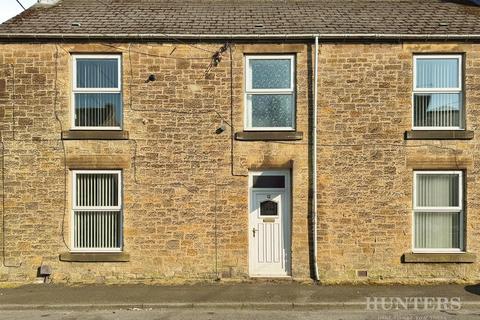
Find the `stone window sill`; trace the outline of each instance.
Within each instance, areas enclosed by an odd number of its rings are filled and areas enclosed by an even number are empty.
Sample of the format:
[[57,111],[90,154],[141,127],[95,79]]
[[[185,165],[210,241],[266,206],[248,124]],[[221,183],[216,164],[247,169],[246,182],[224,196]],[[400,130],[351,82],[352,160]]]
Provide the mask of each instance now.
[[411,130],[405,132],[405,140],[470,140],[474,138],[474,131],[466,130]]
[[65,253],[61,253],[59,257],[60,261],[71,262],[126,262],[130,261],[130,257],[128,253],[124,252],[105,253],[101,252],[95,253],[66,252]]
[[407,263],[474,263],[476,260],[476,255],[472,253],[413,253],[405,253],[402,258],[402,262]]
[[303,140],[303,132],[293,131],[245,131],[241,132],[235,132],[235,139],[241,141],[288,141]]
[[71,130],[69,131],[62,131],[62,139],[65,140],[129,140],[129,131],[115,130]]

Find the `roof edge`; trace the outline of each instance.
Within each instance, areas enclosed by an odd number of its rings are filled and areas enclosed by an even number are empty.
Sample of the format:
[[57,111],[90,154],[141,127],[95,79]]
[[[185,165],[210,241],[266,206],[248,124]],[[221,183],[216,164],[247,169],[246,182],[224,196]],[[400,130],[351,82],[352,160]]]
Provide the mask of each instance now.
[[316,37],[326,40],[333,40],[352,39],[356,40],[369,39],[378,39],[391,40],[396,39],[400,40],[405,39],[432,40],[480,40],[480,34],[378,34],[374,33],[356,34],[261,34],[129,34],[91,34],[69,33],[0,33],[0,39],[94,39],[157,39],[161,40],[172,39],[197,40],[226,39],[277,39],[311,39]]

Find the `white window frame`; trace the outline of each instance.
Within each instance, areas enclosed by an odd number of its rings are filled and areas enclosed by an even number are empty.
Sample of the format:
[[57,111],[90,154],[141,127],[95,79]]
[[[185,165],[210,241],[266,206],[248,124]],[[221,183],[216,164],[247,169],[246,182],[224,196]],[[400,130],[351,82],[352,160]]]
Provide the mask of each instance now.
[[[244,99],[245,103],[244,112],[244,131],[294,131],[295,129],[296,120],[295,116],[296,112],[295,78],[295,55],[287,54],[280,54],[276,55],[245,55],[245,86]],[[292,127],[256,127],[252,126],[252,103],[248,96],[256,94],[285,95],[287,94],[292,96],[292,106],[291,110],[292,114]],[[279,60],[284,60],[286,59],[290,60],[291,66],[291,80],[289,88],[279,89],[252,89],[252,68],[249,60],[272,60],[270,59]]]
[[[72,130],[122,130],[123,122],[123,107],[122,84],[122,69],[121,54],[74,54],[72,57],[72,93],[71,102],[72,108],[71,116]],[[119,93],[121,104],[120,109],[121,109],[119,122],[120,126],[107,127],[97,126],[75,126],[75,93]],[[117,82],[118,86],[114,88],[78,88],[76,80],[77,76],[77,59],[117,59],[118,77]]]
[[[412,130],[465,130],[465,112],[464,108],[463,85],[463,64],[462,60],[463,58],[461,54],[453,54],[431,55],[417,54],[413,56],[413,80],[412,105]],[[461,101],[460,120],[460,125],[452,127],[420,126],[415,126],[415,94],[423,94],[448,93],[459,93]],[[456,88],[421,88],[417,87],[417,61],[424,59],[458,59],[458,82],[459,86]]]
[[[123,218],[122,179],[122,170],[71,170],[72,181],[72,195],[71,199],[72,203],[71,218],[71,252],[121,252],[123,249]],[[74,240],[75,232],[74,227],[75,212],[79,211],[119,211],[120,227],[119,236],[120,248],[76,248]],[[104,206],[100,207],[94,206],[77,206],[76,199],[77,190],[76,189],[77,174],[116,174],[118,177],[118,206]]]
[[[413,185],[413,204],[412,227],[412,253],[465,253],[464,236],[465,229],[464,220],[464,211],[463,171],[458,170],[452,171],[435,171],[415,170],[413,177],[414,178]],[[415,216],[416,212],[432,212],[441,213],[443,212],[448,213],[457,212],[459,215],[459,224],[460,228],[459,233],[459,248],[415,248]],[[424,174],[435,174],[439,175],[444,174],[455,174],[459,176],[458,182],[459,194],[459,206],[453,207],[423,207],[417,206],[417,176]]]

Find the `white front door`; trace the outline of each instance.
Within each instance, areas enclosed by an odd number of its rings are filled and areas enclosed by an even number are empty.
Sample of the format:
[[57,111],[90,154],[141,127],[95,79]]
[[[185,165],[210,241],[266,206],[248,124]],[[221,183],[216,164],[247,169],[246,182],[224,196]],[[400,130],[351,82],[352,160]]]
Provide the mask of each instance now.
[[250,192],[249,232],[250,260],[250,275],[255,277],[271,277],[288,276],[290,269],[290,234],[289,199],[288,176],[284,171],[280,176],[277,172],[262,172],[267,175],[252,177],[257,183],[252,182]]

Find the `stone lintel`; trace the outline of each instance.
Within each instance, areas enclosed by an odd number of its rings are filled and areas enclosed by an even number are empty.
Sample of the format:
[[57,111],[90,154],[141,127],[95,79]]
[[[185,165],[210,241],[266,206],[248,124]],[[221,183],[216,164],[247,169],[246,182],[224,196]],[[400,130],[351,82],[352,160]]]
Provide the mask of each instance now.
[[126,155],[67,155],[66,162],[68,168],[71,169],[125,169],[130,167],[130,156]]
[[438,157],[428,156],[416,154],[412,155],[407,155],[407,167],[417,170],[434,170],[471,169],[473,166],[473,161],[471,158],[461,157],[457,157],[453,155],[449,155]]

